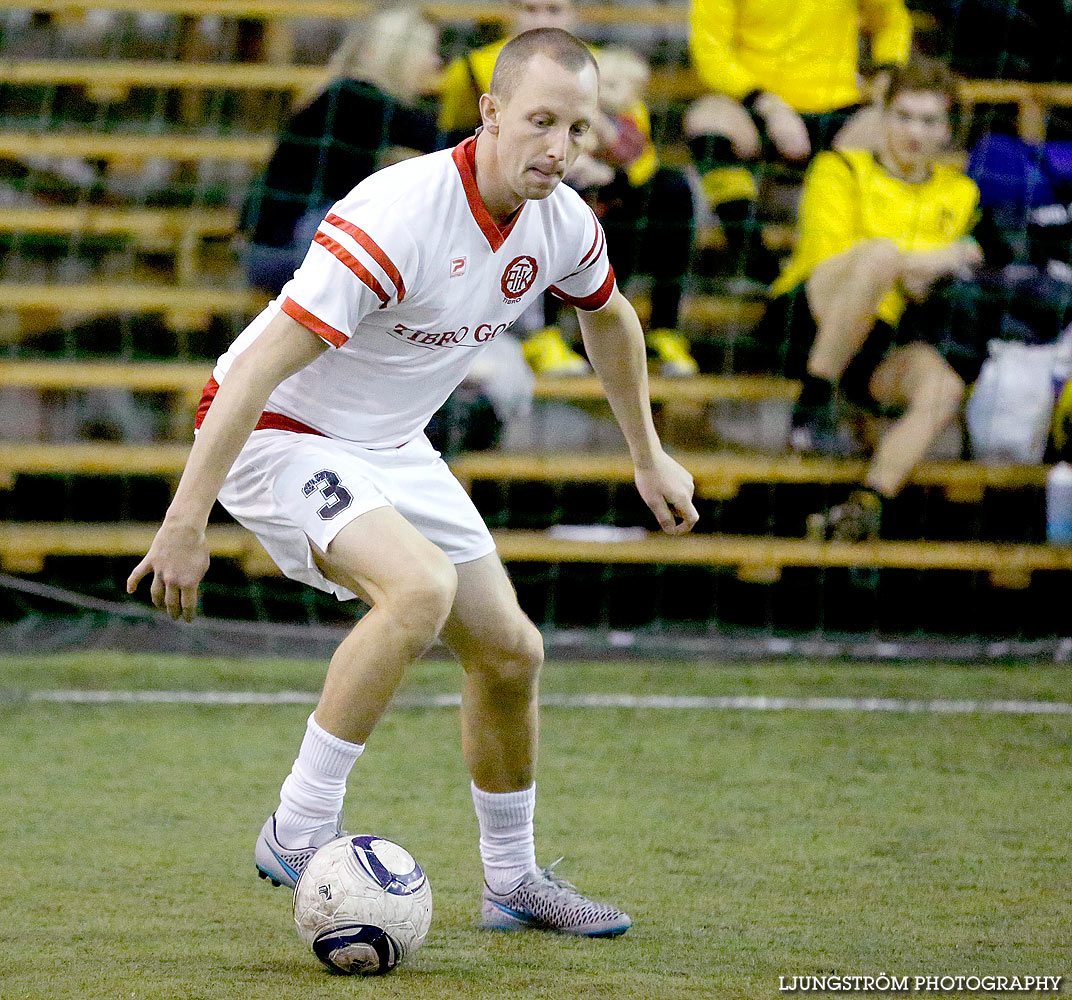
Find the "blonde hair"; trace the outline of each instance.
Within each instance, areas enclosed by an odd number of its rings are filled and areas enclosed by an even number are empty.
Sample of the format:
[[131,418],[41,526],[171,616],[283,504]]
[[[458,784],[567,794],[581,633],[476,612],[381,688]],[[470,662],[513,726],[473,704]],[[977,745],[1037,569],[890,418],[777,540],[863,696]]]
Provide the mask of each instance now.
[[[391,96],[406,101],[416,96],[411,53],[424,42],[434,50],[438,39],[438,31],[432,21],[416,6],[403,5],[383,11],[351,28],[334,53],[327,67],[329,81],[349,78],[365,80]],[[324,88],[318,87],[301,95],[298,106],[308,105]]]
[[631,49],[621,46],[610,45],[598,50],[595,54],[600,73],[601,91],[605,89],[609,94],[613,91],[628,91],[632,96],[629,104],[641,99],[650,79],[651,72],[648,63]]

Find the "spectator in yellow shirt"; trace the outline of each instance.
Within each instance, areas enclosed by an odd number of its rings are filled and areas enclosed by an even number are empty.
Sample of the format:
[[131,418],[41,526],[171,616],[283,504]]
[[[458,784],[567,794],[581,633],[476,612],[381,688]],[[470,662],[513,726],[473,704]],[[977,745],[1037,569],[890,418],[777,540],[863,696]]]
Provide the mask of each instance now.
[[[595,122],[592,154],[579,157],[566,180],[594,203],[608,236],[608,253],[621,286],[637,271],[652,275],[653,283],[647,350],[657,373],[664,375],[692,375],[698,370],[685,339],[677,330],[681,292],[691,255],[694,216],[691,190],[681,172],[660,167],[651,134],[650,117],[642,96],[648,78],[648,66],[638,55],[618,46],[602,50],[591,48],[600,65],[602,121]],[[489,89],[494,62],[508,39],[504,38],[460,56],[449,64],[441,82],[439,128],[454,143],[468,136],[480,123],[478,97]],[[588,372],[588,363],[565,343],[557,324],[557,304],[547,303],[542,326],[527,335],[523,344],[526,357],[536,374],[567,375]],[[510,36],[538,27],[555,27],[575,33],[577,22],[574,0],[513,0]]]
[[[704,191],[723,226],[736,275],[762,260],[762,248],[755,232],[756,177],[742,162],[762,160],[805,162],[813,153],[830,148],[838,132],[867,99],[859,75],[861,35],[869,44],[868,67],[884,71],[907,60],[911,41],[911,22],[903,0],[693,0],[690,15],[689,51],[697,74],[711,93],[693,104],[686,115],[685,130],[695,161],[702,174]],[[766,282],[774,275],[760,264],[749,269],[750,276]]]
[[977,214],[978,189],[972,180],[940,159],[950,139],[950,112],[956,96],[954,82],[944,64],[922,59],[893,70],[881,115],[879,150],[828,151],[817,155],[804,182],[795,252],[771,290],[774,296],[761,329],[779,341],[787,375],[802,378],[802,390],[792,418],[790,444],[797,451],[838,451],[835,389],[848,401],[872,412],[893,411],[900,414],[879,442],[862,488],[824,516],[816,528],[829,537],[856,539],[877,534],[882,500],[894,497],[935,438],[958,414],[965,383],[939,348],[947,339],[941,329],[921,329],[912,310],[931,296],[938,282],[951,277],[969,278],[983,259],[978,245],[970,236]]

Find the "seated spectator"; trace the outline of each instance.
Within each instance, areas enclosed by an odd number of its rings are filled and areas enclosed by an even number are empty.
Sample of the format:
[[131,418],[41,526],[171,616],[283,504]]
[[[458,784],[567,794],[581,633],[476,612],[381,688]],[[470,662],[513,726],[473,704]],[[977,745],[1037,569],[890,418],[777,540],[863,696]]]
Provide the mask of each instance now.
[[[601,69],[601,105],[606,119],[596,124],[592,156],[580,157],[565,180],[592,197],[608,236],[608,251],[621,286],[635,272],[651,273],[654,281],[648,350],[657,371],[665,375],[688,375],[698,371],[685,339],[676,330],[682,286],[691,254],[693,219],[692,194],[680,172],[660,169],[651,136],[650,118],[642,96],[649,74],[647,63],[628,49],[610,46],[605,53],[593,48]],[[507,37],[456,58],[446,69],[441,87],[440,130],[453,141],[459,141],[479,125],[478,97],[488,90],[494,62]],[[549,301],[523,343],[526,358],[536,373],[555,376],[588,372],[587,362],[566,343],[557,324],[557,304]],[[573,0],[514,0],[510,36],[539,26],[576,30],[576,12]]]
[[[944,64],[922,59],[892,70],[881,119],[883,144],[877,152],[854,150],[820,153],[806,176],[800,208],[796,251],[772,288],[773,298],[761,330],[780,339],[787,374],[802,379],[802,390],[792,418],[790,444],[797,451],[837,451],[838,445],[834,395],[838,388],[846,400],[872,413],[897,412],[899,416],[879,442],[862,488],[823,517],[826,535],[851,541],[877,534],[883,500],[895,497],[929,446],[959,411],[965,384],[945,349],[945,330],[927,328],[915,320],[912,303],[925,303],[943,278],[970,276],[983,259],[979,246],[969,235],[975,220],[979,192],[972,180],[940,159],[950,139],[950,113],[955,100],[955,85]],[[963,375],[975,377],[967,363]]]
[[690,16],[690,49],[694,68],[711,94],[695,102],[686,115],[685,129],[694,160],[703,177],[703,189],[724,230],[733,275],[746,275],[766,285],[776,274],[772,256],[764,254],[755,223],[758,188],[754,172],[743,164],[759,160],[803,163],[816,152],[829,149],[840,129],[856,114],[867,95],[861,89],[858,73],[861,32],[870,44],[870,67],[883,71],[908,59],[911,37],[910,18],[902,0],[796,0],[788,6],[784,0],[693,0]]
[[609,45],[595,53],[600,71],[600,108],[603,118],[595,123],[596,142],[592,155],[613,170],[612,180],[593,189],[592,198],[607,234],[608,253],[621,287],[637,272],[652,276],[651,309],[646,344],[656,372],[666,377],[694,375],[699,369],[689,350],[688,340],[677,330],[681,297],[692,251],[694,213],[691,189],[682,172],[659,166],[643,98],[650,74],[649,64],[631,50]]
[[368,175],[400,156],[435,150],[438,136],[434,117],[415,106],[418,97],[431,87],[438,64],[436,29],[416,9],[403,7],[381,13],[350,32],[329,63],[329,82],[324,90],[306,96],[284,129],[263,176],[244,206],[244,228],[250,239],[245,262],[249,283],[276,293],[299,266],[327,209]]

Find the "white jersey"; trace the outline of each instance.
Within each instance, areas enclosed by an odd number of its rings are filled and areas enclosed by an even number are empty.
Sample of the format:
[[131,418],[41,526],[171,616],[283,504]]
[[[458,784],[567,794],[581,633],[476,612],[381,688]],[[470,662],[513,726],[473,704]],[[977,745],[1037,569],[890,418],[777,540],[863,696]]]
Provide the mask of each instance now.
[[[302,265],[274,300],[242,333],[217,363],[213,379],[222,381],[234,358],[252,343],[280,309],[334,347],[274,390],[259,427],[306,429],[373,448],[392,448],[415,438],[464,377],[481,348],[500,335],[548,288],[561,299],[584,310],[596,310],[608,303],[615,286],[601,225],[577,193],[562,183],[544,200],[525,202],[505,227],[497,226],[480,196],[474,176],[475,136],[454,148],[400,162],[363,180],[327,214]],[[215,388],[211,382],[201,409],[206,409]]]

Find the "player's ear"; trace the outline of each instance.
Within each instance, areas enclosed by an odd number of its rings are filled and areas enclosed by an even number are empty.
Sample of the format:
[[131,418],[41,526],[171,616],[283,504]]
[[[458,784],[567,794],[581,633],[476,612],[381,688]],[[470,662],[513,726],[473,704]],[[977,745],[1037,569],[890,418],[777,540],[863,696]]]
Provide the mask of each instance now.
[[500,109],[498,100],[489,93],[483,93],[479,100],[479,107],[483,126],[485,130],[492,134],[497,135],[499,130]]

